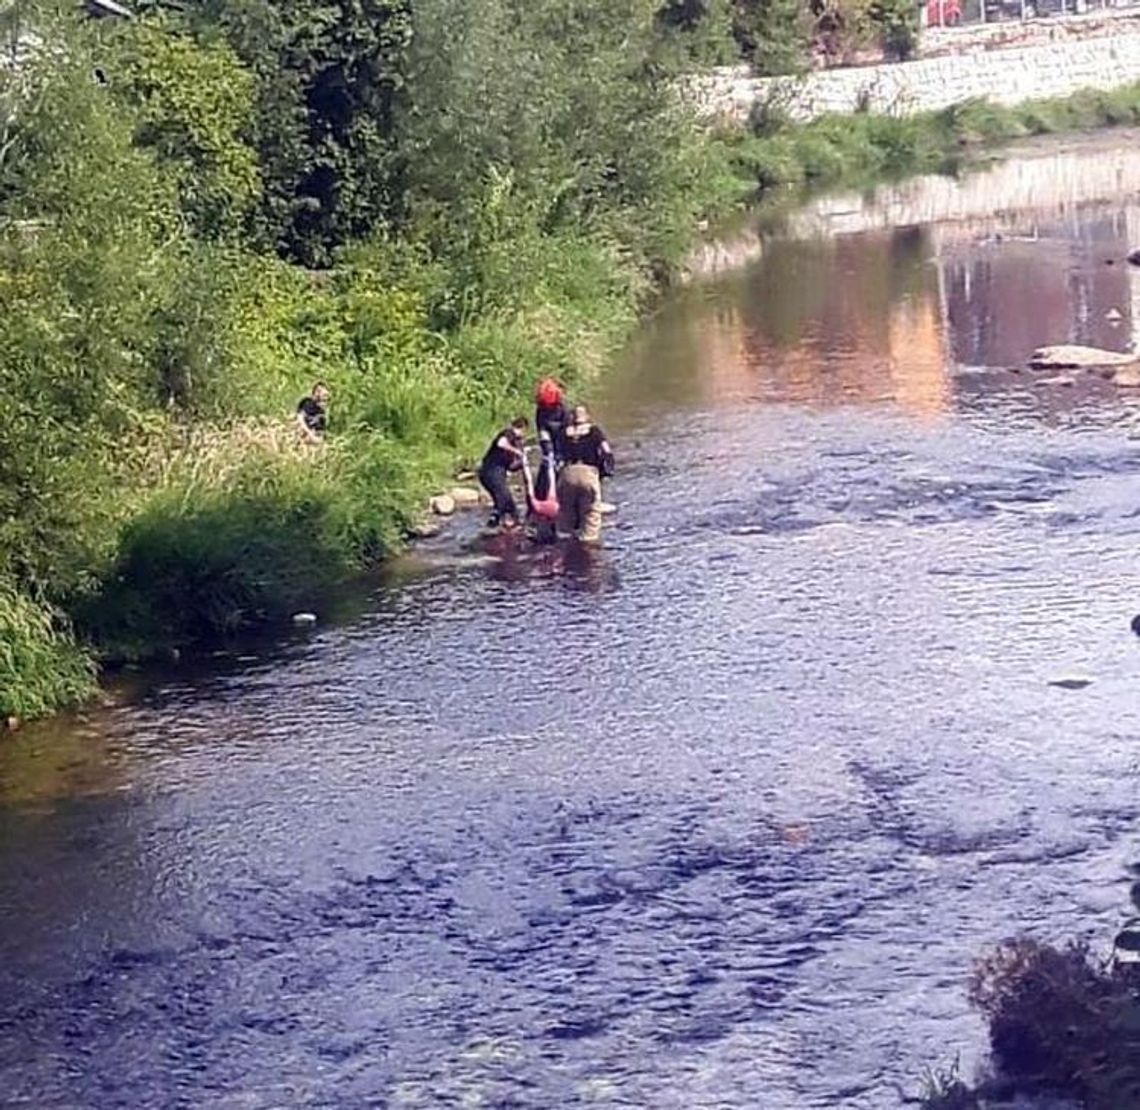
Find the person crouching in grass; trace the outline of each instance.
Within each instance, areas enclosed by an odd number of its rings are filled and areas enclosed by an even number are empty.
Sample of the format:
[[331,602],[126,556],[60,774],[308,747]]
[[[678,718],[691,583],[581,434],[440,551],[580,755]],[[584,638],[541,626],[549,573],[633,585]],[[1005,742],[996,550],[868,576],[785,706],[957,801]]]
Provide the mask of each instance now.
[[314,385],[309,396],[305,397],[299,402],[296,412],[296,422],[304,437],[311,443],[320,443],[327,429],[327,410],[331,392],[324,382],[318,381]]

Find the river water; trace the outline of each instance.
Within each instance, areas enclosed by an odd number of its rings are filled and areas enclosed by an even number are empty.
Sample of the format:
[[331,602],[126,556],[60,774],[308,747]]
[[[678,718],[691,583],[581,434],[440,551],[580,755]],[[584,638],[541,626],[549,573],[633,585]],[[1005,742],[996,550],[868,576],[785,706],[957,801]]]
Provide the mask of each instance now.
[[[566,562],[480,554],[468,519],[406,561],[354,621],[192,670],[143,677],[110,707],[22,731],[0,753],[0,1103],[36,1107],[891,1107],[919,1089],[923,1067],[960,1057],[967,1075],[984,1054],[983,1029],[964,1001],[970,962],[986,945],[1015,932],[1107,942],[1128,908],[1125,868],[1137,855],[1140,645],[1128,627],[1139,607],[1140,453],[1137,400],[1111,384],[1016,371],[1037,344],[1078,340],[1124,350],[1140,332],[1140,273],[1120,261],[1140,239],[1140,153],[1134,134],[1036,146],[963,183],[926,178],[865,195],[827,198],[735,245],[752,263],[679,293],[651,320],[594,401],[620,456],[604,553]],[[1050,685],[1065,676],[1094,680],[1082,690]]]

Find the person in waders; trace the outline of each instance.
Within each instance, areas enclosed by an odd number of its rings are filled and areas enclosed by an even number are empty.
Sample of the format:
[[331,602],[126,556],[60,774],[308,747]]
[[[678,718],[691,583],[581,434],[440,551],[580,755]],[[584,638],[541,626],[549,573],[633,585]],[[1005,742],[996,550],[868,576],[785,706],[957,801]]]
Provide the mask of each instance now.
[[501,525],[511,527],[518,523],[519,517],[517,506],[509,488],[508,474],[522,467],[524,459],[524,443],[528,422],[526,418],[520,416],[494,437],[483,459],[478,472],[480,482],[491,496],[494,508],[489,524],[492,528]]
[[559,531],[571,534],[585,544],[599,543],[601,536],[601,478],[611,476],[614,468],[613,453],[602,429],[593,423],[585,406],[577,405],[562,435],[561,452],[563,465],[558,477]]

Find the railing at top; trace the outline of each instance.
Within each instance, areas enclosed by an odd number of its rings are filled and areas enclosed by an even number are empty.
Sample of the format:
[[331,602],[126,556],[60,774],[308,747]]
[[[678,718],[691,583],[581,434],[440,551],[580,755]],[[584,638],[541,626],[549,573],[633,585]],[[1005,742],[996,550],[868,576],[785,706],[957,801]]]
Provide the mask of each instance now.
[[920,5],[920,24],[925,28],[949,28],[957,26],[1027,21],[1125,9],[1140,9],[1140,0],[925,0]]

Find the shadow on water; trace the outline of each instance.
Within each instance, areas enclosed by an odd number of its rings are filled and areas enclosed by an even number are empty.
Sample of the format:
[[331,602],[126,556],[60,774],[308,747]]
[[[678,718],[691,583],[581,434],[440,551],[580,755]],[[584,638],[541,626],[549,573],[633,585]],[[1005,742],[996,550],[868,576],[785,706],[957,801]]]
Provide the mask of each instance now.
[[0,1084],[13,1106],[573,1106],[892,1107],[949,1044],[983,1048],[962,984],[982,946],[1023,927],[1042,936],[1112,936],[1137,813],[1136,546],[1140,517],[1134,399],[1112,383],[1023,371],[1032,347],[1067,340],[1127,349],[1140,325],[1140,270],[1109,263],[1140,242],[1131,136],[1043,146],[961,182],[925,178],[861,196],[824,198],[764,235],[756,265],[670,299],[595,398],[620,460],[602,551],[480,538],[470,516],[396,563],[355,618],[220,660],[141,676],[110,706],[20,732],[0,747]]

